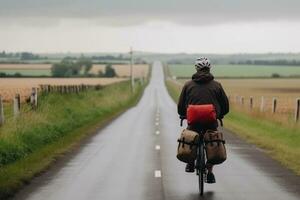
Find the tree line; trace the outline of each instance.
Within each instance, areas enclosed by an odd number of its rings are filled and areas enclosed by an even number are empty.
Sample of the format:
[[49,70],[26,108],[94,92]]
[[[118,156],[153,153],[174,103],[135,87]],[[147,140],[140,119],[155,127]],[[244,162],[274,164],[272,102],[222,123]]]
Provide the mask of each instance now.
[[99,70],[98,74],[96,74],[90,73],[93,63],[89,58],[82,57],[75,61],[73,59],[65,58],[59,63],[56,63],[52,65],[51,72],[53,77],[83,77],[81,76],[90,77],[113,77],[117,76],[117,75],[114,68],[113,68],[111,64],[107,64],[105,68],[105,71]]
[[14,53],[8,53],[4,51],[0,52],[0,58],[17,58],[21,60],[35,60],[48,59],[47,57],[43,57],[37,54],[34,54],[30,52],[26,52]]

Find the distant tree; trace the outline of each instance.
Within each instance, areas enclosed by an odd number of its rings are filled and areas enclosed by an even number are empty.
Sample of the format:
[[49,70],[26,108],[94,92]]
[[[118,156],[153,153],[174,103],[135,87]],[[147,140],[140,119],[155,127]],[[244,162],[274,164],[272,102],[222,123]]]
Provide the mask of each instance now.
[[6,77],[8,75],[6,73],[2,72],[0,72],[0,77]]
[[99,78],[100,77],[104,77],[104,74],[102,70],[99,70],[98,73]]
[[91,69],[93,64],[91,60],[88,58],[83,57],[85,56],[81,56],[77,62],[80,68],[83,68],[85,76],[86,75],[87,75]]
[[72,58],[68,57],[65,57],[60,63],[56,63],[52,65],[51,71],[53,76],[58,77],[65,77],[78,76],[80,75],[82,70],[84,70],[84,75],[86,76],[90,76],[88,72],[89,72],[92,67],[92,61],[89,59],[82,57],[77,61],[75,63]]
[[119,54],[118,59],[122,60],[123,59],[123,55],[121,54]]
[[17,71],[14,75],[14,77],[22,77],[22,74],[18,72]]
[[3,51],[0,53],[0,57],[5,58],[6,57],[6,53],[7,52]]
[[51,72],[52,72],[52,76],[58,77],[71,76],[78,74],[78,68],[72,60],[67,59],[63,59],[60,63],[56,63],[52,65]]
[[41,58],[39,56],[29,52],[22,52],[21,55],[21,60],[35,60]]
[[107,64],[109,65],[106,65],[105,70],[105,75],[103,76],[108,77],[115,77],[116,75],[115,69],[113,68],[111,64]]
[[280,74],[276,73],[274,73],[270,76],[273,78],[280,78]]

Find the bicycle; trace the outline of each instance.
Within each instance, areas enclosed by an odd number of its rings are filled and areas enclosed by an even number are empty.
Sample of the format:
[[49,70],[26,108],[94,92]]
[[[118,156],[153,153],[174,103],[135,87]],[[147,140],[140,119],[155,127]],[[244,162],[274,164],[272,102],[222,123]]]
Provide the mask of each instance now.
[[[204,131],[198,134],[202,137],[200,137],[199,142],[197,146],[197,155],[195,168],[196,170],[196,174],[198,177],[199,191],[201,196],[203,196],[204,190],[204,178],[206,175],[206,162],[205,147],[204,138],[203,136],[205,132]],[[187,118],[182,116],[180,117],[181,121],[180,125],[182,128],[183,124],[183,120]]]
[[[204,135],[206,131],[200,131],[202,132],[198,133],[200,137],[199,142],[197,146],[197,153],[195,169],[196,169],[196,174],[198,177],[199,191],[201,196],[203,196],[204,190],[204,180],[207,174],[206,163],[206,153],[205,148]],[[185,116],[180,116],[181,121],[180,124],[181,128],[183,125],[183,120],[187,119],[186,118]],[[220,125],[223,126],[223,122],[221,119],[217,119],[220,121]]]

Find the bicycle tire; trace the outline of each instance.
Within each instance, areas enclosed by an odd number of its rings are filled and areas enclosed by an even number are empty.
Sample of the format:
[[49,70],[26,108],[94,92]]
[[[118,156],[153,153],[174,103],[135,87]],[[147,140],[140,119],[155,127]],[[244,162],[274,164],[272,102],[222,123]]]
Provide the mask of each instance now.
[[198,153],[198,160],[200,161],[198,170],[197,175],[198,173],[199,190],[201,196],[203,196],[204,192],[204,181],[205,165],[205,156],[204,147],[203,143],[200,143]]

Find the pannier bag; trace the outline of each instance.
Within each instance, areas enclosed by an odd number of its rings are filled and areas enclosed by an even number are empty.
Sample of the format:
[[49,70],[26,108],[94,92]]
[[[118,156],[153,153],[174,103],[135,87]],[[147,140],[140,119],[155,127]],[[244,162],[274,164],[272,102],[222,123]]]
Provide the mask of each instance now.
[[197,146],[199,141],[199,137],[198,133],[190,130],[184,129],[186,130],[183,130],[179,139],[178,140],[177,158],[181,161],[187,163],[189,163],[194,162],[197,156]]
[[189,105],[187,109],[187,120],[189,125],[198,124],[209,124],[213,123],[217,120],[216,113],[214,105],[210,104],[206,104],[202,105]]
[[223,134],[222,133],[218,131],[209,130],[205,133],[204,137],[205,147],[207,159],[207,162],[214,165],[223,163],[226,160],[227,156],[225,146],[225,142],[223,138]]

